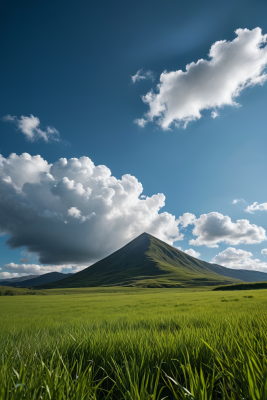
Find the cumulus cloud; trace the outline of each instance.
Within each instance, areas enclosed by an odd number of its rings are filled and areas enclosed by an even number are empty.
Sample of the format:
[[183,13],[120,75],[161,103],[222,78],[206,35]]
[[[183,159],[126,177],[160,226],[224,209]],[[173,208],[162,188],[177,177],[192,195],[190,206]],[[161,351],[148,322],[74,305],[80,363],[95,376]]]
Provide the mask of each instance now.
[[184,250],[185,253],[195,258],[200,258],[198,257],[202,254],[198,252],[197,252],[193,249],[187,249],[189,250]]
[[196,218],[197,217],[193,214],[189,213],[184,213],[183,215],[178,218],[177,222],[184,228],[186,228],[188,225],[193,224]]
[[87,157],[67,159],[63,158],[51,165],[40,156],[32,156],[25,153],[20,156],[12,154],[7,158],[0,156],[0,232],[10,236],[6,243],[12,248],[24,247],[27,252],[36,254],[41,264],[59,265],[64,264],[87,265],[111,253],[145,231],[171,244],[183,238],[178,228],[178,223],[173,215],[160,211],[165,204],[165,196],[161,193],[140,199],[143,191],[142,184],[133,176],[127,174],[118,179],[111,175],[111,171],[104,165],[95,166],[93,162]]
[[244,211],[252,214],[254,214],[255,211],[267,211],[267,203],[263,203],[259,204],[256,202],[255,202],[251,205],[246,207],[248,208],[244,209],[246,210]]
[[0,280],[4,280],[14,278],[21,276],[20,274],[16,273],[12,273],[4,271],[5,272],[0,272]]
[[267,255],[267,249],[262,249],[261,252],[261,254],[266,255]]
[[238,269],[254,270],[263,272],[267,272],[267,263],[262,262],[258,259],[252,259],[253,253],[249,252],[239,249],[231,248],[233,247],[228,247],[228,248],[214,257],[210,262],[217,264],[222,265],[229,268]]
[[40,122],[39,118],[32,115],[29,116],[31,117],[23,116],[19,118],[15,116],[7,115],[1,119],[6,122],[13,122],[17,127],[25,136],[26,139],[32,142],[37,140],[42,139],[47,142],[54,140],[58,141],[59,134],[58,130],[53,127],[47,126],[43,131],[40,127]]
[[267,80],[267,75],[264,71],[267,64],[267,48],[266,43],[267,35],[262,35],[261,28],[250,29],[237,29],[235,32],[237,36],[232,42],[224,40],[215,42],[211,47],[209,53],[209,60],[200,59],[187,65],[185,71],[179,70],[170,72],[164,71],[160,77],[160,82],[157,86],[157,94],[152,90],[142,97],[143,102],[149,106],[149,110],[141,120],[143,127],[146,122],[156,120],[159,126],[164,130],[169,129],[173,123],[177,126],[181,125],[185,128],[189,121],[201,119],[201,111],[209,109],[213,110],[212,118],[218,117],[218,109],[224,106],[237,106],[235,99],[240,95],[242,90],[250,86],[262,84]]
[[218,243],[225,243],[235,245],[243,243],[248,244],[259,243],[266,240],[266,233],[265,229],[254,224],[251,224],[247,219],[237,220],[237,223],[232,222],[230,216],[225,216],[217,212],[210,212],[212,213],[200,215],[200,218],[194,221],[194,225],[193,234],[198,237],[189,241],[190,244],[196,246],[205,245],[208,247],[218,247]]
[[141,80],[145,80],[150,79],[153,81],[154,81],[155,77],[153,72],[149,70],[145,71],[143,69],[139,69],[136,74],[132,76],[131,77],[132,82],[135,83]]
[[75,207],[71,207],[68,211],[68,215],[73,216],[75,218],[80,218],[81,216],[81,211],[79,210]]

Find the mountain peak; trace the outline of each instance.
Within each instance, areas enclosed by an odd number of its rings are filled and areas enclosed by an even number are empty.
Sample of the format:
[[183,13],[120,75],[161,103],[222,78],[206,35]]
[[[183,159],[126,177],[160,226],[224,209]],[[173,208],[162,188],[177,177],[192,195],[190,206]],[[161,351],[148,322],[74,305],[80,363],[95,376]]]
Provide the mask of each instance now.
[[239,271],[208,263],[192,257],[159,239],[143,231],[143,233],[120,249],[89,267],[69,277],[48,285],[41,286],[44,288],[53,288],[97,286],[127,286],[150,287],[191,287],[212,285],[211,286],[240,282],[241,280],[249,282],[266,280],[266,274],[253,271]]

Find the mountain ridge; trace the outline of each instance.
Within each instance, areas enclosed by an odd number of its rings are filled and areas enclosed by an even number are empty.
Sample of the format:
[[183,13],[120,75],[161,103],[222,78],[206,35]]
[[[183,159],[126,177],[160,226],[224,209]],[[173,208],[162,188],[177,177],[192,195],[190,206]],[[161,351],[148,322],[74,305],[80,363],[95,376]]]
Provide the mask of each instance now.
[[[67,274],[56,272],[51,272],[46,274],[38,275],[28,275],[32,278],[28,279],[16,280],[15,282],[11,279],[9,280],[13,282],[5,281],[0,281],[0,285],[10,287],[8,286],[17,287],[28,287],[42,285],[64,279],[69,276],[72,275],[71,273]],[[28,277],[24,277],[22,278],[26,278]]]

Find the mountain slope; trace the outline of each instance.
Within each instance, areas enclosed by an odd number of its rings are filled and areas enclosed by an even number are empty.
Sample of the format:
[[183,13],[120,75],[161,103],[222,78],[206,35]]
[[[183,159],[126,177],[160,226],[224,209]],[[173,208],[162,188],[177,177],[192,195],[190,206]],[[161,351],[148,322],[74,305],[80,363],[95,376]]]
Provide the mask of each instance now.
[[227,277],[231,277],[232,278],[241,280],[241,281],[250,283],[253,282],[261,282],[267,280],[267,273],[265,273],[258,271],[251,270],[237,269],[233,269],[214,264],[209,264],[211,270],[216,273]]
[[82,271],[60,281],[43,286],[43,285],[38,288],[60,288],[75,287],[98,286],[111,286],[115,285],[128,286],[151,287],[188,287],[212,285],[220,285],[232,283],[239,283],[243,280],[249,282],[267,280],[267,275],[263,273],[251,271],[239,271],[212,264],[196,259],[156,238],[150,235],[144,233],[114,253]]
[[32,279],[36,277],[39,277],[39,275],[27,275],[27,276],[12,278],[8,279],[4,279],[0,280],[0,285],[3,286],[13,286],[13,285],[23,281]]
[[44,274],[29,280],[26,280],[22,282],[19,282],[15,283],[15,286],[18,287],[25,287],[41,285],[58,281],[70,276],[74,274],[65,274],[57,272],[52,272],[50,273]]
[[0,281],[0,285],[2,286],[23,287],[28,287],[33,286],[42,285],[60,280],[64,279],[64,278],[72,275],[74,274],[66,274],[55,272],[45,274],[41,275],[31,275],[24,277],[18,278],[14,278],[4,281]]

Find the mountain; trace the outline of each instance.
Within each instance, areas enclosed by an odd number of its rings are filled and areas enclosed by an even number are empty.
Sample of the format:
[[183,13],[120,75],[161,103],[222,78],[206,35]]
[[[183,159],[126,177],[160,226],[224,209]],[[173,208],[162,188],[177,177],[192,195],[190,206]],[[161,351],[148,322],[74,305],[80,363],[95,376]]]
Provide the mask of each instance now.
[[0,285],[3,286],[11,286],[15,283],[24,281],[25,280],[34,279],[32,278],[39,277],[39,275],[28,275],[26,276],[13,278],[7,279],[1,279],[0,281]]
[[24,287],[33,286],[42,285],[58,281],[64,279],[73,275],[72,273],[65,274],[63,273],[56,272],[52,272],[50,273],[44,274],[29,280],[17,283],[16,286],[19,287]]
[[144,233],[117,251],[87,268],[69,277],[51,284],[42,286],[42,288],[57,288],[101,286],[127,286],[150,287],[188,287],[214,285],[221,285],[233,283],[240,283],[240,281],[253,282],[267,280],[267,274],[259,272],[231,269],[202,261],[190,256],[174,247],[146,233]]
[[27,287],[42,285],[58,281],[70,276],[74,274],[66,274],[55,272],[45,274],[41,275],[37,275],[27,276],[32,278],[29,278],[31,279],[9,282],[12,280],[11,279],[7,281],[0,281],[0,285],[3,286]]

